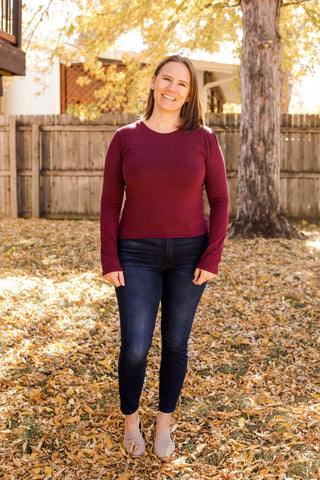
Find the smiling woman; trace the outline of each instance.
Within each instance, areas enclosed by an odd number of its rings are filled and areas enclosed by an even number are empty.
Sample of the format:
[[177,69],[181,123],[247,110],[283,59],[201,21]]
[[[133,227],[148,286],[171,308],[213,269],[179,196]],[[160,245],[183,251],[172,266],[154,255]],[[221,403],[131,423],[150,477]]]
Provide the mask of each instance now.
[[[101,206],[101,256],[104,278],[115,285],[120,315],[121,345],[118,368],[121,412],[125,415],[124,446],[130,455],[143,456],[145,448],[138,411],[145,375],[148,352],[151,345],[158,309],[161,301],[161,318],[162,346],[159,389],[159,410],[155,428],[154,451],[159,458],[166,459],[173,454],[175,446],[170,429],[171,414],[176,408],[186,373],[188,360],[188,341],[197,307],[208,280],[213,279],[217,274],[228,222],[228,195],[224,160],[214,132],[203,125],[195,68],[187,58],[176,55],[164,59],[158,66],[151,80],[146,112],[143,119],[118,130],[111,141],[106,158]],[[203,192],[205,186],[210,206],[210,228],[204,211]],[[126,198],[119,224],[124,191]]]
[[[199,96],[198,78],[194,66],[188,58],[175,55],[166,58],[159,64],[155,71],[151,82],[144,119],[146,124],[157,131],[163,127],[163,123],[169,123],[166,127],[169,132],[178,128],[182,130],[189,131],[195,128],[199,128],[203,127],[202,109]],[[166,114],[166,120],[161,121],[161,115],[165,113],[165,107],[160,100],[161,94],[169,101],[171,100],[175,106],[171,105],[171,110],[176,112],[174,117],[168,122],[169,118]],[[170,108],[167,113],[170,115]]]
[[[145,123],[152,128],[156,129],[160,127],[161,122],[159,117],[166,114],[170,115],[169,131],[179,128],[180,111],[183,105],[189,100],[188,96],[190,88],[190,74],[188,69],[183,63],[169,62],[163,66],[158,76],[153,77],[151,84],[151,89],[153,90],[154,100],[154,107],[152,119],[150,118]],[[172,114],[176,112],[175,119]]]

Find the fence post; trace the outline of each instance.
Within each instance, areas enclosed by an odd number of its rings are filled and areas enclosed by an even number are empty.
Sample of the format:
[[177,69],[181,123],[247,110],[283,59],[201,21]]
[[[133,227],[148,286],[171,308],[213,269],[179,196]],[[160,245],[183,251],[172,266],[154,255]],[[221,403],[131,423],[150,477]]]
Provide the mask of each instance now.
[[9,146],[10,168],[10,184],[11,206],[11,218],[18,218],[18,206],[17,183],[17,163],[16,140],[16,121],[15,117],[11,116],[9,118]]
[[40,146],[39,142],[40,138],[39,124],[32,124],[32,218],[39,218],[40,214],[40,154],[39,150]]

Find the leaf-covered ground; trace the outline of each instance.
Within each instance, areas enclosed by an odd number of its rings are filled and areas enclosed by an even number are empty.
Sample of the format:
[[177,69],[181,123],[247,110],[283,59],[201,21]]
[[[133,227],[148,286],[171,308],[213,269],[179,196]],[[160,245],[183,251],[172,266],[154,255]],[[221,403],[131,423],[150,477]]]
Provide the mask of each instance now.
[[152,453],[152,440],[156,410],[160,345],[158,324],[149,358],[146,386],[141,400],[141,415],[147,443],[148,456],[134,460],[124,452],[122,445],[122,418],[118,408],[117,361],[119,349],[119,329],[114,291],[100,276],[98,222],[85,221],[0,220],[0,353],[0,478],[7,480],[65,479],[90,480],[241,479],[320,479],[320,225],[298,225],[307,235],[307,240],[227,240],[219,276],[208,285],[198,310],[190,342],[190,364],[179,407],[174,416],[174,433],[177,449],[175,457],[169,463],[161,463]]

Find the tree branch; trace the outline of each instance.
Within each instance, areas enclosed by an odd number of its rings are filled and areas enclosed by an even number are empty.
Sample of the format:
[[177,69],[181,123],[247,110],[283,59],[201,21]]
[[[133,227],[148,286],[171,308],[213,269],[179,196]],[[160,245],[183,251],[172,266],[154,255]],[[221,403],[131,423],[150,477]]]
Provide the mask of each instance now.
[[282,7],[293,5],[297,5],[311,1],[309,0],[295,0],[297,1],[293,1],[289,3],[282,3]]
[[241,0],[234,0],[234,4],[229,4],[232,3],[227,1],[225,2],[219,2],[218,0],[218,3],[211,2],[205,5],[204,8],[205,9],[212,7],[216,8],[220,8],[235,7],[240,6]]
[[[303,7],[305,13],[309,18],[309,19],[313,25],[317,28],[319,27],[319,19],[318,22],[316,21],[314,16],[312,15],[310,9],[306,7],[308,6],[303,6]],[[320,16],[320,11],[318,15]]]
[[27,41],[26,50],[28,50],[35,32],[39,25],[43,20],[45,16],[49,11],[52,4],[53,4],[54,0],[50,0],[48,5],[44,8],[41,5],[38,9],[34,14],[27,26],[27,29],[30,25],[30,28],[32,23],[36,18],[36,16],[39,15],[39,18],[35,25],[27,37],[26,36]]

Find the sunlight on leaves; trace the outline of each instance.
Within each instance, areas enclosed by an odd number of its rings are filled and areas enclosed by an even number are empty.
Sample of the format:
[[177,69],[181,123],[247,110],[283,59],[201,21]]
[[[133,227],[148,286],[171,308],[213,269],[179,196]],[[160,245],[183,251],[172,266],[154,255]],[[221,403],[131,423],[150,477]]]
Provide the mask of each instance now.
[[9,480],[53,479],[58,480],[119,480],[163,480],[172,479],[195,480],[243,480],[316,479],[320,474],[320,455],[318,447],[320,436],[320,314],[319,263],[320,226],[305,223],[298,225],[307,237],[306,241],[277,239],[227,240],[218,277],[207,285],[197,313],[189,344],[189,368],[177,410],[173,416],[173,434],[177,448],[174,457],[166,463],[160,462],[152,452],[159,383],[158,374],[161,350],[161,334],[158,320],[148,361],[147,378],[141,401],[141,417],[148,455],[138,460],[127,456],[122,444],[123,423],[119,408],[117,369],[120,335],[116,300],[113,287],[101,278],[98,223],[90,221],[17,220],[0,220],[0,336],[0,477]]

